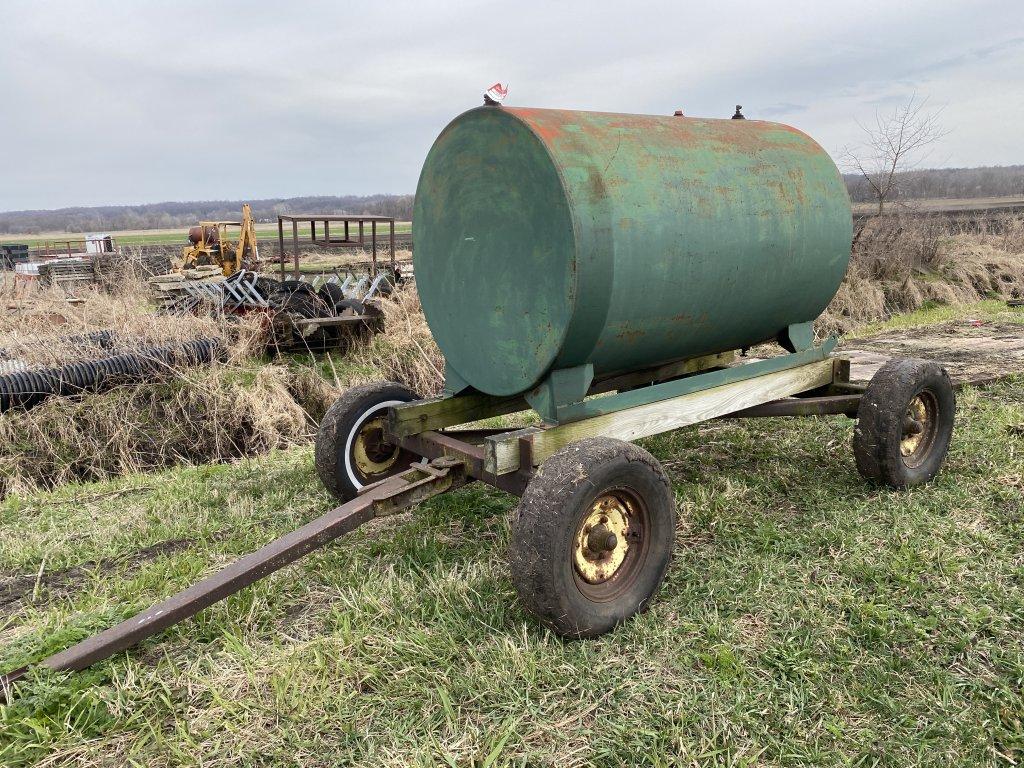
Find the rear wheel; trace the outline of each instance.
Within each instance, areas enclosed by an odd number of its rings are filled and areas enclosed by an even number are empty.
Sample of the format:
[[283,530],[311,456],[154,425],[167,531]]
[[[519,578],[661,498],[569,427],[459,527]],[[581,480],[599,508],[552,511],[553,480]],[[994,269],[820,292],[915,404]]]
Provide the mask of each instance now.
[[408,468],[418,457],[385,441],[383,429],[388,408],[418,399],[412,391],[398,383],[378,382],[347,390],[329,409],[320,424],[315,443],[315,465],[317,473],[327,490],[343,501],[353,499],[364,486],[397,474]]
[[658,461],[644,450],[628,442],[606,438],[591,438],[568,445],[548,459],[530,482],[514,514],[510,550],[511,577],[522,604],[544,624],[560,634],[572,637],[593,637],[604,633],[645,608],[662,582],[670,560],[675,528],[675,506],[669,482]]
[[324,283],[317,292],[321,299],[332,308],[336,310],[339,302],[344,301],[345,297],[340,285],[336,283]]
[[933,479],[941,467],[947,453],[952,434],[955,412],[955,396],[948,374],[936,363],[919,359],[908,358],[889,361],[873,377],[859,404],[853,442],[854,454],[859,472],[867,479],[899,489],[920,485]]

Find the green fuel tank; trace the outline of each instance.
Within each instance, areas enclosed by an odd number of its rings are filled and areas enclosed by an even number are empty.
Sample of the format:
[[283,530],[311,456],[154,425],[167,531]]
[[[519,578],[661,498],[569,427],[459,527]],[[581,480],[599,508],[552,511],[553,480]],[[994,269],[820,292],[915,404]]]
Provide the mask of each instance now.
[[851,243],[851,208],[844,182],[829,155],[807,135],[786,125],[754,120],[702,119],[491,106],[474,109],[455,118],[434,142],[419,177],[414,210],[414,271],[426,319],[446,361],[448,379],[499,397],[527,392],[556,370],[592,364],[597,377],[754,345],[816,318],[836,293],[847,267]]

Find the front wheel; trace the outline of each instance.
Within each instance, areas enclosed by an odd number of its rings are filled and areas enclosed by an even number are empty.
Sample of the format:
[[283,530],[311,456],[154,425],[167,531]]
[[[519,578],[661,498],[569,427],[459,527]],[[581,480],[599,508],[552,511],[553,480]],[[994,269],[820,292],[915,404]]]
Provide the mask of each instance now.
[[646,608],[667,572],[675,531],[675,505],[668,478],[655,457],[631,443],[607,438],[589,438],[568,445],[545,461],[529,484],[514,514],[509,557],[512,580],[522,604],[549,628],[562,635],[579,638],[601,635]]
[[406,469],[417,459],[416,455],[384,441],[384,420],[390,407],[403,404],[417,399],[413,392],[400,384],[389,382],[378,382],[353,388],[344,393],[327,411],[318,430],[314,451],[316,471],[327,490],[344,502],[355,498],[363,487],[400,473]]
[[938,472],[946,456],[952,435],[955,411],[955,395],[947,372],[936,363],[920,359],[906,358],[889,361],[874,375],[859,403],[853,446],[858,471],[867,479],[899,490],[929,482]]

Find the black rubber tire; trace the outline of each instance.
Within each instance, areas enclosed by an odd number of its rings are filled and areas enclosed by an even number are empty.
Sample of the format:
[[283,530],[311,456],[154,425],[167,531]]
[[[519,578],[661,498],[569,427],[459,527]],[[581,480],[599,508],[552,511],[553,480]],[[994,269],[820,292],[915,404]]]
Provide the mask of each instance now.
[[[310,284],[299,281],[288,280],[280,282],[269,298],[269,304],[279,312],[290,315],[296,319],[314,319],[334,316],[333,307],[325,303]],[[276,343],[278,347],[320,350],[334,346],[338,336],[336,328],[321,328],[305,337],[295,334],[289,339],[277,339]]]
[[344,292],[342,291],[341,286],[336,283],[324,283],[318,290],[318,294],[323,301],[337,312],[337,307],[339,303],[345,300]]
[[253,282],[253,286],[264,300],[268,300],[273,293],[279,287],[279,282],[272,278],[261,275],[257,275]]
[[360,315],[366,313],[365,305],[360,301],[356,299],[341,299],[335,303],[335,309],[339,317],[344,309],[350,309],[356,314]]
[[280,280],[278,286],[281,290],[287,293],[292,293],[296,292],[305,293],[315,293],[316,291],[311,284],[301,280],[291,279]]
[[300,313],[305,317],[323,316],[323,303],[315,290],[308,284],[301,281],[291,280],[285,280],[276,283],[268,298],[270,305],[281,310],[289,310]]
[[315,442],[314,458],[316,471],[325,488],[342,502],[354,498],[365,485],[384,479],[407,469],[418,457],[403,450],[388,471],[377,475],[367,475],[358,468],[352,454],[354,437],[366,420],[382,410],[390,403],[406,403],[417,399],[416,394],[403,385],[391,382],[376,382],[347,390],[327,411],[319,427]]
[[[874,375],[859,403],[853,441],[853,450],[858,470],[865,479],[897,489],[902,489],[927,483],[937,474],[946,456],[952,435],[955,415],[955,394],[946,370],[934,362],[913,358],[890,360]],[[920,395],[934,411],[928,423],[934,425],[925,430],[925,442],[917,456],[904,457],[901,452],[901,441],[905,438],[904,422],[912,403]]]
[[[560,635],[575,638],[595,637],[609,631],[621,622],[646,609],[663,580],[671,558],[676,522],[675,505],[670,483],[659,462],[650,453],[630,443],[608,438],[588,438],[568,445],[547,459],[534,475],[513,515],[509,558],[512,581],[522,604],[542,623]],[[628,571],[619,570],[607,583],[611,589],[601,600],[584,593],[589,589],[575,565],[574,556],[580,529],[597,499],[612,491],[632,494],[645,506],[646,534],[631,524],[628,538],[636,559]],[[618,586],[612,583],[621,576],[625,578]]]

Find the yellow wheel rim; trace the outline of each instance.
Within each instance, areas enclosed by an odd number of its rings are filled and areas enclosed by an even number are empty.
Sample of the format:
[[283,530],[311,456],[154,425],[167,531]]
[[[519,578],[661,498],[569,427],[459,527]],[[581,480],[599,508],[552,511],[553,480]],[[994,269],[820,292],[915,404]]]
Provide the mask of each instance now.
[[598,584],[608,581],[618,572],[626,558],[630,547],[628,535],[630,531],[630,519],[634,513],[628,500],[615,493],[607,493],[596,500],[576,532],[574,551],[574,564],[580,576],[589,584]]
[[909,403],[903,419],[900,451],[903,462],[909,466],[916,466],[922,463],[930,450],[937,430],[937,402],[930,392],[924,391],[914,397]]
[[353,460],[360,473],[366,477],[386,473],[397,462],[400,452],[400,448],[384,442],[383,435],[383,417],[378,417],[367,421],[361,426],[353,442],[352,452]]

